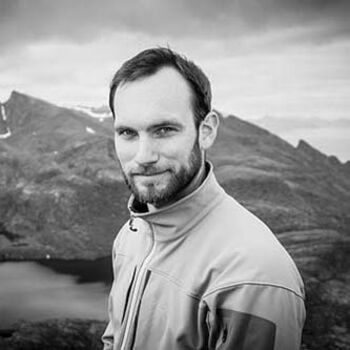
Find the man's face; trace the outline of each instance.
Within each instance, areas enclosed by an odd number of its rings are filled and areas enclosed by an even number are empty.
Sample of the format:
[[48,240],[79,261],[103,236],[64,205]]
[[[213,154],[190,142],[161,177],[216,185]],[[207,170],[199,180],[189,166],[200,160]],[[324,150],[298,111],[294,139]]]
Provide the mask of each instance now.
[[203,163],[202,154],[198,142],[191,103],[191,91],[185,80],[175,69],[166,67],[151,76],[119,86],[116,92],[114,100],[115,118],[115,145],[118,158],[127,184],[138,201],[152,204],[159,207],[168,204],[184,190],[199,171]]

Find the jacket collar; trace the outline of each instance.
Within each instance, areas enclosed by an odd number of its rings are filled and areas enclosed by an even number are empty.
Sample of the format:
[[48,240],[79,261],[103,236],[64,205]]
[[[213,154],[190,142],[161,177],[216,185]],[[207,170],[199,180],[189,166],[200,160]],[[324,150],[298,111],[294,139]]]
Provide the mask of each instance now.
[[209,211],[221,201],[225,193],[221,186],[218,183],[213,172],[213,167],[211,163],[207,163],[209,170],[205,179],[199,187],[191,193],[172,204],[150,212],[139,212],[134,209],[137,204],[133,195],[130,198],[128,204],[131,218],[139,218],[148,222],[152,227],[155,236],[155,240],[160,241],[164,241],[173,240],[187,233],[191,228],[195,226],[207,215]]

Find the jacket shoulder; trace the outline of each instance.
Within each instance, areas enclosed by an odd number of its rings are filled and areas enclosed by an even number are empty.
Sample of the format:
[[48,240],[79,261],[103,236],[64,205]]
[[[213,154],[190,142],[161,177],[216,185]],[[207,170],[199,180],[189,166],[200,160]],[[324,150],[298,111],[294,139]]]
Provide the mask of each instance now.
[[215,285],[241,283],[264,283],[279,286],[290,289],[303,296],[303,283],[296,266],[290,255],[265,223],[227,194],[224,199],[211,213],[211,217],[206,224],[206,245],[211,250],[210,255],[212,255],[217,265],[217,270],[221,272]]

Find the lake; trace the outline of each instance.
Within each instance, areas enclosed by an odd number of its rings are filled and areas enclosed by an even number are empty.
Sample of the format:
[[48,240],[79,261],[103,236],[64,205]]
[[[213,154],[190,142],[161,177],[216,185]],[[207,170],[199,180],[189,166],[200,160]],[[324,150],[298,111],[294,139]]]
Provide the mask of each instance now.
[[6,328],[18,320],[26,320],[37,321],[52,318],[77,318],[107,320],[107,302],[112,280],[111,258],[104,258],[93,261],[76,260],[72,261],[46,260],[35,262],[0,262],[0,328]]

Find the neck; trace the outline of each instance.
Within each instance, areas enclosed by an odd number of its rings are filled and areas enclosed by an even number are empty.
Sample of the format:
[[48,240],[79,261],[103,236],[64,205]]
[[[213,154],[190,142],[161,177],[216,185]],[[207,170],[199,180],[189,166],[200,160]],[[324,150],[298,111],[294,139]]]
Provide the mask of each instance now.
[[205,163],[203,162],[198,172],[197,173],[186,188],[184,189],[176,196],[174,201],[176,201],[186,196],[194,191],[201,185],[204,180],[206,176],[206,170]]

